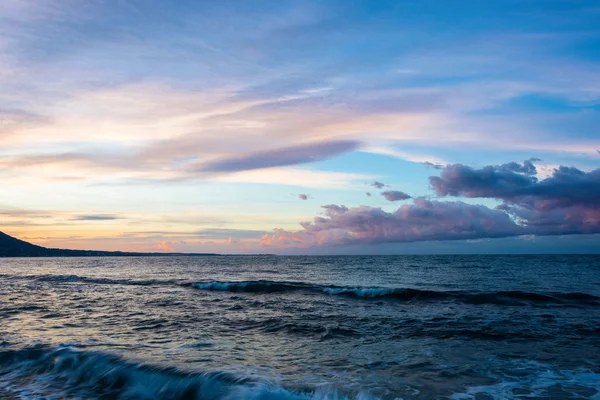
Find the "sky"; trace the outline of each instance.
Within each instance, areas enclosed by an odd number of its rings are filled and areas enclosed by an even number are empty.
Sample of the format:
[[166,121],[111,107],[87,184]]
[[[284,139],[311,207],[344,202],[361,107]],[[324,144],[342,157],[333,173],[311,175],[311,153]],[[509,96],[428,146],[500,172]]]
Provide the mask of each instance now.
[[392,1],[303,1],[3,0],[0,6],[0,230],[39,245],[64,248],[139,251],[306,254],[511,253],[600,252],[600,6],[594,0]]

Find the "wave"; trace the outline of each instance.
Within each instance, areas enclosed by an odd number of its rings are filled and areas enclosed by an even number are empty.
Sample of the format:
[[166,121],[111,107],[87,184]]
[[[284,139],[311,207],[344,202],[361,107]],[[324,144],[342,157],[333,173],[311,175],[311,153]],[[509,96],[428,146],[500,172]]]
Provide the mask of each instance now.
[[192,287],[203,290],[222,291],[237,292],[263,293],[282,292],[315,289],[314,285],[303,283],[268,281],[239,281],[241,282],[230,281],[226,282],[222,281],[211,281],[207,282],[196,282],[191,284]]
[[[450,400],[504,399],[533,399],[537,398],[546,399],[573,399],[578,398],[597,399],[600,392],[600,374],[596,371],[584,368],[572,370],[557,370],[553,365],[532,361],[524,361],[514,366],[522,372],[516,376],[504,374],[488,385],[472,386],[467,386],[464,391],[454,393],[446,398]],[[530,372],[525,375],[524,371]]]
[[237,322],[238,330],[257,330],[267,333],[284,333],[292,335],[298,335],[304,338],[308,337],[312,337],[318,340],[323,341],[334,338],[345,338],[351,336],[359,336],[362,334],[357,330],[349,327],[335,326],[318,322],[298,321],[275,317],[264,319],[251,319]]
[[416,301],[451,300],[471,304],[523,305],[530,304],[596,305],[600,305],[600,297],[595,296],[583,293],[541,293],[517,291],[478,292],[452,291],[443,291],[423,290],[406,288],[398,289],[374,288],[324,288],[325,293],[334,294],[347,295],[365,298],[392,298],[404,301]]
[[285,292],[295,292],[300,291],[323,294],[345,296],[361,298],[395,298],[401,300],[430,299],[438,298],[451,297],[451,296],[443,292],[413,289],[399,288],[363,287],[350,287],[313,284],[309,283],[277,281],[258,280],[256,281],[218,281],[196,282],[191,284],[192,288],[209,291],[224,291],[238,293],[262,293]]
[[87,277],[75,275],[58,275],[18,276],[0,275],[0,278],[25,279],[47,282],[100,284],[104,285],[169,286],[187,287],[205,291],[214,291],[238,293],[273,293],[300,292],[338,296],[353,297],[359,299],[393,299],[406,302],[427,301],[456,301],[469,304],[526,305],[600,306],[600,297],[585,293],[575,292],[553,292],[545,293],[518,291],[520,290],[485,292],[461,291],[442,291],[404,288],[371,287],[323,285],[311,283],[262,280],[234,281],[215,281],[187,282],[179,280],[142,280]]
[[364,298],[392,298],[406,301],[419,300],[429,300],[453,297],[450,292],[423,290],[407,288],[380,288],[358,287],[326,287],[321,290],[325,293],[332,295],[340,295]]
[[156,285],[177,285],[179,282],[172,280],[144,280],[122,279],[116,279],[96,277],[88,277],[76,275],[41,275],[39,276],[27,276],[21,278],[30,278],[42,282],[77,283],[104,284],[109,285],[113,284],[120,285],[149,286]]
[[290,390],[263,379],[236,376],[225,372],[202,373],[198,372],[188,372],[172,367],[161,367],[131,362],[114,355],[97,351],[83,351],[71,347],[38,345],[13,349],[4,347],[0,352],[0,395],[3,389],[32,398],[44,397],[48,399],[71,398],[99,399],[104,398],[135,399],[176,399],[231,400],[238,399],[261,400],[348,400],[352,398],[358,400],[374,399],[367,394],[360,393],[353,397],[346,397],[333,391]]
[[210,291],[246,292],[251,293],[292,292],[302,291],[316,293],[322,293],[334,296],[343,296],[367,299],[394,299],[404,301],[420,301],[451,300],[474,304],[497,304],[501,305],[540,304],[587,305],[600,305],[600,297],[589,294],[576,292],[560,293],[561,292],[543,293],[515,291],[477,292],[455,291],[441,291],[406,288],[362,287],[351,287],[313,284],[306,283],[266,281],[219,281],[197,282],[190,284],[193,288]]

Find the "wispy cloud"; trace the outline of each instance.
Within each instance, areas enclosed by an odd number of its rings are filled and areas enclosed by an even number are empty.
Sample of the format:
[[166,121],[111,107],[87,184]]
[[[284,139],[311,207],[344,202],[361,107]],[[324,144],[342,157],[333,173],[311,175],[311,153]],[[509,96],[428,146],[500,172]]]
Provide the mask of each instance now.
[[71,220],[76,221],[110,221],[120,219],[122,219],[122,217],[115,215],[102,214],[98,214],[96,215],[79,215],[71,219]]
[[218,160],[214,162],[198,166],[198,171],[217,172],[235,172],[295,165],[304,163],[322,161],[337,155],[355,150],[360,146],[360,142],[347,140],[345,141],[331,141],[307,144],[277,149],[229,158]]
[[[600,88],[590,83],[599,80],[595,63],[575,60],[549,62],[557,38],[576,42],[587,40],[568,31],[550,35],[483,32],[480,40],[466,33],[446,45],[461,51],[444,53],[444,62],[439,62],[438,48],[425,46],[416,51],[410,46],[395,49],[414,65],[402,68],[384,45],[372,47],[374,54],[348,64],[346,55],[334,56],[330,49],[355,39],[351,24],[358,23],[371,32],[388,32],[390,40],[407,33],[397,28],[403,24],[376,25],[344,18],[344,7],[305,4],[296,6],[283,16],[270,12],[248,15],[233,14],[230,7],[181,6],[162,10],[142,22],[126,7],[107,7],[84,0],[68,11],[29,1],[26,6],[10,7],[4,17],[5,44],[0,50],[5,65],[19,75],[1,76],[4,89],[1,103],[3,147],[28,156],[35,153],[33,144],[55,148],[39,164],[55,163],[70,145],[133,151],[121,157],[131,161],[112,166],[127,170],[128,165],[141,165],[158,175],[184,157],[197,157],[207,168],[224,172],[270,165],[288,165],[277,154],[309,142],[330,141],[365,142],[364,150],[420,162],[446,163],[429,155],[397,150],[397,144],[417,143],[438,151],[459,146],[485,147],[489,150],[522,149],[592,154],[600,144],[594,136],[581,133],[567,139],[557,127],[583,118],[584,99],[598,99]],[[539,108],[529,113],[510,104],[532,96],[560,98],[570,106],[559,114]],[[215,21],[207,16],[234,18],[249,29],[243,37],[224,29],[203,30],[204,24],[181,24],[181,20]],[[110,16],[113,12],[129,23],[111,27],[111,18],[98,18],[94,23],[110,29],[86,30],[90,15]],[[323,39],[321,20],[336,21],[341,34],[329,40],[314,40],[317,33]],[[151,21],[159,15],[182,29],[166,29],[163,35],[146,35],[155,28]],[[100,175],[100,165],[92,154],[83,152],[79,160],[88,159],[88,175]],[[70,57],[53,57],[35,52],[45,42],[53,43],[47,50]],[[59,71],[68,73],[70,80],[50,79]],[[218,43],[226,38],[234,50],[228,53]],[[588,132],[599,121],[588,113]],[[539,124],[541,112],[545,121],[561,119],[560,124]],[[170,55],[179,54],[176,75]],[[287,39],[300,46],[285,52]],[[299,19],[306,31],[295,31]],[[308,50],[316,59],[299,56]],[[426,38],[429,32],[409,32]],[[298,60],[298,68],[290,68],[291,60]],[[334,67],[323,69],[318,59]],[[344,153],[332,150],[325,158]],[[547,135],[562,140],[539,140]],[[143,83],[134,77],[147,76]],[[266,156],[264,164],[255,157]],[[262,22],[249,24],[251,18]],[[146,37],[142,43],[135,36]],[[107,61],[123,59],[123,63]]]
[[371,175],[341,172],[322,171],[310,169],[288,168],[272,168],[272,169],[245,171],[229,174],[210,177],[209,179],[216,182],[247,183],[274,184],[307,188],[316,188],[337,190],[358,187],[366,180],[374,178]]
[[378,181],[373,181],[373,182],[369,184],[371,186],[375,188],[380,189],[381,189],[388,185]]

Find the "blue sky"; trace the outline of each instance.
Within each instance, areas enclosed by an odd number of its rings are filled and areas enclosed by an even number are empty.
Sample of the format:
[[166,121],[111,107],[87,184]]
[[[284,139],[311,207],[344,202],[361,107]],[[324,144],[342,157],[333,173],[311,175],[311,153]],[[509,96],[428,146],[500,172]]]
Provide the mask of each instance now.
[[[459,164],[476,170],[535,158],[536,180],[550,179],[561,164],[591,174],[600,167],[600,7],[595,1],[255,1],[47,1],[7,0],[0,7],[0,229],[45,246],[95,249],[310,253],[402,252],[503,252],[546,249],[580,249],[586,253],[597,239],[598,211],[593,205],[597,186],[596,175],[585,176],[585,192],[591,200],[552,210],[554,218],[577,215],[583,225],[567,229],[535,230],[542,220],[522,212],[534,203],[520,195],[495,192],[494,196],[469,197],[467,190],[449,200],[432,188],[428,177],[456,171],[445,166]],[[417,245],[403,235],[380,234],[375,210],[393,214],[402,206],[413,211],[425,205],[414,201],[420,198],[437,201],[457,201],[491,209],[506,203],[521,210],[502,210],[524,230],[466,231],[455,238],[416,235]],[[367,226],[345,225],[321,207],[334,203],[358,211]],[[387,190],[402,191],[412,198],[390,203],[380,193]],[[402,231],[423,232],[425,222],[402,219]],[[299,224],[317,217],[331,220],[325,231]],[[452,229],[465,229],[464,220],[449,219]],[[380,190],[368,185],[375,180],[388,185]]]

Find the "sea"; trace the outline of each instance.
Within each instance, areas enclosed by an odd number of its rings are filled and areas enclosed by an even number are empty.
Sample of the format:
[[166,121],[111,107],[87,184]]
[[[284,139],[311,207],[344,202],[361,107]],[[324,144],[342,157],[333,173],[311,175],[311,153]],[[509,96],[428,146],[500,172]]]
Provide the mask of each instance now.
[[436,256],[277,256],[30,258],[0,259],[0,397],[14,399],[253,399],[257,400],[352,399],[600,399],[600,255]]

